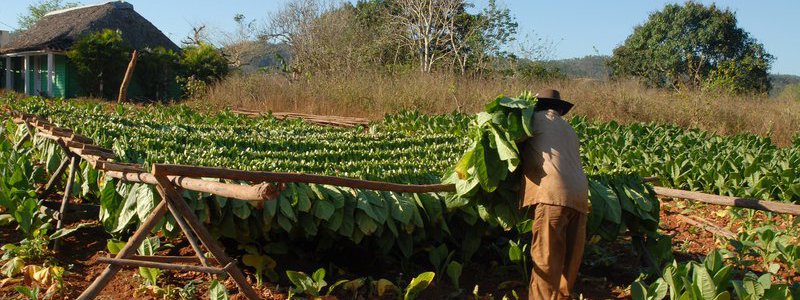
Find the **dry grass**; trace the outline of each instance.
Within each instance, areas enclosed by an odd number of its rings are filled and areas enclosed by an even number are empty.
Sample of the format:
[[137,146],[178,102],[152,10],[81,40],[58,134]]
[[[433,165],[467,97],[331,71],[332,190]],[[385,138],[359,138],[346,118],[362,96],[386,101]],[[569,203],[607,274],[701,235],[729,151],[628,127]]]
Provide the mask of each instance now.
[[360,73],[334,76],[329,75],[293,80],[280,75],[233,76],[211,88],[205,96],[188,102],[195,106],[216,109],[225,107],[263,111],[286,111],[328,115],[356,116],[377,119],[385,114],[405,109],[413,109],[428,113],[445,113],[455,111],[472,113],[480,110],[487,101],[500,94],[515,95],[526,89],[535,90],[546,87],[560,90],[563,97],[572,100],[576,105],[572,113],[603,121],[672,123],[689,128],[697,128],[722,134],[732,134],[746,132],[770,136],[777,145],[788,145],[800,127],[800,102],[793,99],[779,99],[762,96],[734,96],[695,91],[676,92],[647,88],[633,81],[601,82],[590,80],[572,80],[541,82],[532,81],[465,78],[447,74],[426,74],[414,73],[392,76],[376,73]]

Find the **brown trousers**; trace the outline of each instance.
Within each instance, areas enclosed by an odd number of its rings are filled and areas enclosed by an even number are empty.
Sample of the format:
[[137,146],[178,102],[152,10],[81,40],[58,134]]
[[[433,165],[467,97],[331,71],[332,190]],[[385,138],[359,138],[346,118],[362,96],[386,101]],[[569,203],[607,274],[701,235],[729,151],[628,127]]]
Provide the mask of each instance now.
[[571,299],[570,292],[576,280],[581,262],[585,243],[587,215],[571,208],[557,205],[537,204],[534,208],[533,216],[531,253],[533,261],[533,265],[529,293],[529,300],[556,299]]

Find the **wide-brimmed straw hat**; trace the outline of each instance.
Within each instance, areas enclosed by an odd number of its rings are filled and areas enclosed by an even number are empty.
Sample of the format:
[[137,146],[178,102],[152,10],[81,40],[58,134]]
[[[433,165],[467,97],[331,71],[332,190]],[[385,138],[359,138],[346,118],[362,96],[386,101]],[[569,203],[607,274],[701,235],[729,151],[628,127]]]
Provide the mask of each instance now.
[[561,99],[559,91],[552,89],[544,89],[539,91],[536,95],[537,100],[540,104],[549,105],[557,107],[561,109],[563,115],[566,115],[569,111],[569,110],[575,105],[567,101]]

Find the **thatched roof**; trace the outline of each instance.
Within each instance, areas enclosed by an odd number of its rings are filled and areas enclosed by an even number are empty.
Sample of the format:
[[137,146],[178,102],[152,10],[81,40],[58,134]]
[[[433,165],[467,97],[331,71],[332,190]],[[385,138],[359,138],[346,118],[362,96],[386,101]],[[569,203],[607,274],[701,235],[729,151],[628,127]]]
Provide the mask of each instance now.
[[31,28],[17,35],[6,45],[0,50],[0,54],[28,51],[46,50],[57,51],[63,51],[68,49],[78,40],[84,36],[105,29],[117,29],[121,31],[124,38],[129,45],[137,49],[160,46],[177,51],[179,47],[174,43],[157,28],[134,10],[131,4],[119,1],[115,1],[102,4],[79,7],[52,12],[44,16]]

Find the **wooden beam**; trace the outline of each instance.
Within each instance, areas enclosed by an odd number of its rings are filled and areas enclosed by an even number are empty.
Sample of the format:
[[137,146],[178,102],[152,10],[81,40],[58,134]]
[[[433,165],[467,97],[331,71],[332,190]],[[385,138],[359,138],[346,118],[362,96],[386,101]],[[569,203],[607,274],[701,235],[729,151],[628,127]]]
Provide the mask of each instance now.
[[737,237],[735,234],[725,229],[715,225],[709,222],[704,220],[700,220],[687,216],[678,213],[675,217],[681,221],[705,230],[713,234],[729,239],[736,239]]
[[664,197],[684,199],[697,201],[712,204],[746,208],[796,215],[800,215],[800,205],[777,202],[743,198],[715,195],[703,193],[655,186],[654,190],[657,195]]
[[385,182],[354,179],[322,175],[317,175],[298,173],[264,172],[257,172],[220,168],[179,165],[153,164],[152,170],[154,175],[159,176],[173,175],[198,178],[203,177],[207,177],[258,182],[272,182],[285,183],[294,182],[322,184],[372,190],[415,193],[438,192],[451,192],[455,191],[455,186],[451,184],[436,184],[422,185],[400,184]]
[[[130,255],[129,259],[144,261],[148,261],[168,263],[200,263],[199,258],[192,256],[161,256],[155,255],[151,256],[145,255]],[[206,259],[211,263],[214,264],[219,264],[215,258],[210,257]]]
[[171,198],[170,199],[160,185],[156,185],[157,190],[160,196],[168,201],[168,207],[174,218],[176,222],[184,233],[185,236],[189,242],[201,264],[206,267],[210,266],[208,259],[204,255],[204,253],[200,247],[198,242],[192,233],[191,228],[187,225],[185,220],[179,213],[175,207]]
[[103,159],[111,159],[116,158],[116,154],[112,152],[106,152],[105,149],[101,150],[94,149],[88,148],[84,149],[71,147],[67,149],[71,152],[81,156],[96,156]]
[[104,160],[98,160],[91,163],[94,168],[98,170],[107,171],[115,171],[129,173],[144,173],[145,171],[141,165],[128,163],[112,162]]
[[155,268],[169,270],[202,272],[220,275],[226,273],[225,268],[210,267],[187,265],[167,263],[143,260],[129,259],[100,257],[95,260],[100,263],[105,263],[113,265],[138,267]]
[[[208,193],[235,199],[251,201],[258,201],[273,200],[279,193],[278,187],[272,184],[245,185],[225,183],[179,176],[168,176],[168,179],[175,185],[184,189]],[[107,176],[130,182],[137,182],[149,184],[157,184],[155,176],[149,173],[130,173],[114,171],[109,171],[105,172]]]

